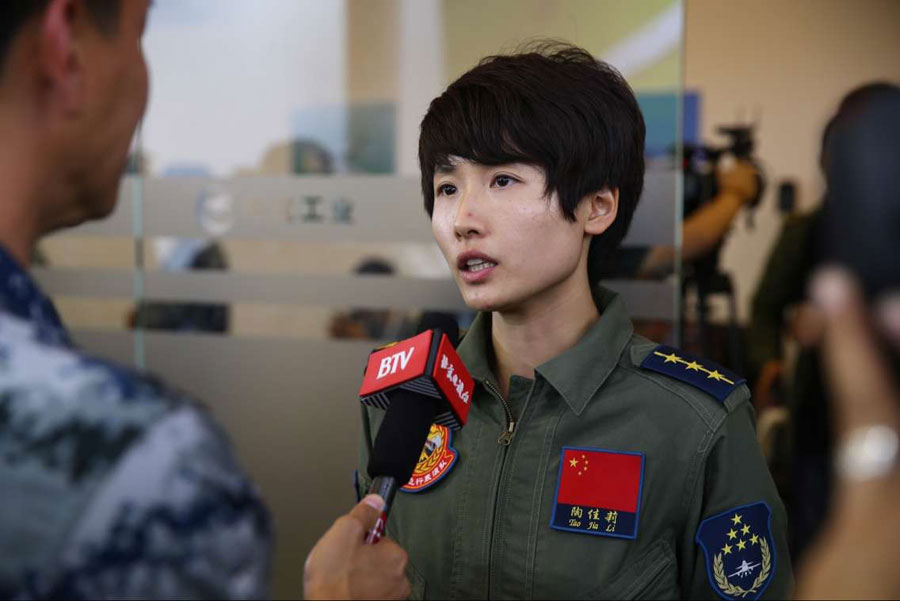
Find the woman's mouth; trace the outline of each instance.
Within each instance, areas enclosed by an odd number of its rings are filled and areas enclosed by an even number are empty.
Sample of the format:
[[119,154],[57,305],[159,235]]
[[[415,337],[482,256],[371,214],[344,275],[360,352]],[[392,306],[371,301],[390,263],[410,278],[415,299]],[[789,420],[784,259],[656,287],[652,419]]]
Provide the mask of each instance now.
[[488,256],[477,253],[470,253],[459,255],[457,265],[462,279],[468,283],[481,282],[488,278],[498,263]]
[[496,263],[480,259],[471,259],[465,264],[464,270],[470,272],[477,272],[494,267]]

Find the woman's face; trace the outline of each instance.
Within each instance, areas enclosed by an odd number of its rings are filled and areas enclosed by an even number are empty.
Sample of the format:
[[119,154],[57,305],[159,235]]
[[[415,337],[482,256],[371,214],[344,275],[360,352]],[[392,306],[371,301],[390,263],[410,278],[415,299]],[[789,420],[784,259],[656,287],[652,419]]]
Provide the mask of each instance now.
[[431,230],[452,271],[467,305],[474,309],[488,311],[516,311],[543,298],[550,298],[580,277],[587,283],[586,259],[589,237],[585,235],[585,222],[590,208],[583,202],[576,211],[576,221],[568,221],[561,212],[557,194],[545,195],[545,175],[542,169],[523,163],[489,166],[453,157],[451,168],[436,171],[433,179],[435,198]]

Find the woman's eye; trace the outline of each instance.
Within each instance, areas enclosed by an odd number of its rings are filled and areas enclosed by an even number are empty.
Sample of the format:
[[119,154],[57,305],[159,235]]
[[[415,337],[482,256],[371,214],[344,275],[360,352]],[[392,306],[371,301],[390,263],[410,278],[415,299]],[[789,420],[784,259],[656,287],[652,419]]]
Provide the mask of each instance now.
[[494,182],[497,187],[502,188],[507,187],[516,181],[515,179],[510,176],[504,175],[500,175],[495,178]]
[[443,184],[438,187],[437,191],[438,195],[451,195],[455,193],[457,189],[454,185],[450,184]]

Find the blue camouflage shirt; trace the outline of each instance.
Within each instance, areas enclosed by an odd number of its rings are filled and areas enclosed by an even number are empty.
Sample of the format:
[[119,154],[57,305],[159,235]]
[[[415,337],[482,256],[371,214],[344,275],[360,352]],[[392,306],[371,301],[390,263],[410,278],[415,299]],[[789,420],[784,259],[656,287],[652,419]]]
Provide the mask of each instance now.
[[255,489],[239,469],[226,438],[200,406],[144,375],[91,357],[73,346],[53,305],[7,251],[0,247],[0,599],[61,598],[259,598],[267,595],[271,541],[269,516]]

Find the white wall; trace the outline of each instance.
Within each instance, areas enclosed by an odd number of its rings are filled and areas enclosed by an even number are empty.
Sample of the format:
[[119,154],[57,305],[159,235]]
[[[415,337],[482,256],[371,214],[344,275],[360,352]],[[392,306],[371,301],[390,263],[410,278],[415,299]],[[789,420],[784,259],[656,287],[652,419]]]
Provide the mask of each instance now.
[[900,83],[900,0],[766,0],[754,1],[688,0],[686,5],[685,60],[685,86],[702,94],[702,126],[704,138],[714,140],[714,125],[733,122],[741,109],[748,120],[758,110],[761,115],[757,149],[766,166],[772,184],[757,215],[755,231],[747,231],[742,218],[732,234],[723,254],[723,267],[733,273],[739,292],[739,311],[746,320],[752,295],[781,222],[775,207],[774,189],[782,177],[797,180],[799,206],[805,211],[817,205],[823,188],[816,163],[822,128],[845,93],[861,83],[880,78]]

